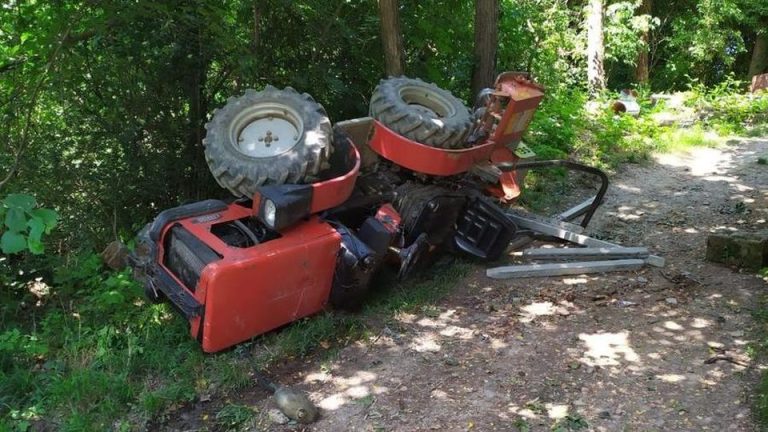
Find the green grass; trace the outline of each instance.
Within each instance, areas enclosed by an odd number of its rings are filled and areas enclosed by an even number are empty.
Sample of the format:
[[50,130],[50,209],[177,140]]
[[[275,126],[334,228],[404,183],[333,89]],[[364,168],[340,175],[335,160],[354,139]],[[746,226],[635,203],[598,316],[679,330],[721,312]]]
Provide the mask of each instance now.
[[663,132],[656,140],[655,145],[657,151],[668,152],[683,152],[698,147],[715,148],[723,144],[722,136],[715,132],[706,130],[700,126],[694,126],[686,129],[674,129]]
[[[161,421],[173,410],[203,395],[226,397],[232,392],[253,385],[250,371],[309,355],[332,356],[344,345],[371,335],[367,322],[385,320],[402,311],[433,310],[432,304],[451,290],[471,266],[465,263],[440,262],[431,270],[409,281],[400,283],[392,277],[378,278],[370,299],[361,313],[326,312],[299,321],[222,353],[206,356],[190,336],[187,322],[165,304],[149,304],[144,300],[142,290],[127,272],[103,272],[97,256],[90,256],[57,273],[50,298],[31,315],[18,305],[3,302],[3,331],[0,338],[0,430],[25,430],[38,421],[60,431],[132,430],[145,428],[150,420]],[[249,407],[228,404],[215,418],[221,429],[235,429],[249,420],[253,414]],[[23,301],[32,301],[28,296],[15,293]]]
[[215,417],[216,424],[221,430],[232,431],[237,431],[242,429],[249,422],[253,420],[255,413],[255,411],[250,407],[243,405],[229,403],[219,410]]
[[[768,357],[768,295],[763,295],[758,301],[755,308],[752,313],[755,325],[753,341],[755,341],[747,347],[748,354],[754,359],[760,361]],[[753,411],[754,417],[763,428],[768,429],[768,369],[761,372],[761,378],[754,389],[755,395],[753,399]],[[765,268],[758,272],[758,275],[768,282],[768,268]]]
[[748,137],[768,137],[768,123],[763,123],[765,124],[760,124],[753,126],[749,128],[745,131],[744,135]]

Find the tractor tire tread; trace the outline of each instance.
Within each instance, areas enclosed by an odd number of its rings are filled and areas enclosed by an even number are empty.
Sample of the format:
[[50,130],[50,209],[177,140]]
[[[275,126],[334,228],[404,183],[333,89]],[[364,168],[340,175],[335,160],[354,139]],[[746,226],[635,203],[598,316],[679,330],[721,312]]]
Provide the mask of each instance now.
[[[236,197],[252,197],[260,186],[269,184],[300,183],[315,179],[329,157],[332,150],[332,132],[331,123],[324,108],[307,93],[302,94],[290,87],[280,90],[268,84],[261,92],[249,88],[242,96],[229,98],[227,104],[221,108],[215,110],[212,118],[206,125],[207,134],[203,141],[205,157],[212,175],[220,186],[227,189]],[[261,103],[284,105],[298,113],[303,124],[303,133],[295,145],[288,151],[272,156],[260,158],[250,156],[240,152],[231,140],[229,129],[234,120],[241,112]]]
[[[375,90],[370,100],[369,115],[404,137],[434,147],[450,149],[460,148],[465,145],[472,123],[470,111],[463,103],[449,92],[440,88],[433,83],[428,83],[420,79],[413,79],[401,76],[381,80]],[[427,94],[438,98],[451,107],[451,113],[443,118],[429,112],[416,108],[403,99],[401,92],[402,88],[416,88]]]

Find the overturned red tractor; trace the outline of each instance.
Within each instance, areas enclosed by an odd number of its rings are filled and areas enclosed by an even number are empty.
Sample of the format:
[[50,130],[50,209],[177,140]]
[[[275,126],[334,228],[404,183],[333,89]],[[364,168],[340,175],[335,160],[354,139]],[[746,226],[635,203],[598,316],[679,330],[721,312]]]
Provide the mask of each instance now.
[[[206,127],[205,154],[214,179],[238,198],[231,201],[209,200],[165,210],[141,232],[131,263],[152,300],[168,299],[190,323],[191,334],[201,342],[204,352],[216,352],[328,307],[355,309],[364,300],[373,274],[391,267],[402,279],[433,262],[440,253],[460,254],[482,260],[497,260],[519,232],[505,212],[505,205],[518,197],[524,170],[549,165],[565,165],[571,169],[595,170],[570,161],[524,161],[532,156],[520,141],[544,95],[542,89],[520,73],[504,73],[497,78],[494,88],[481,92],[473,113],[447,91],[419,80],[400,77],[382,80],[370,99],[370,117],[341,122],[332,127],[323,107],[307,95],[289,88],[247,92],[215,112]],[[599,203],[597,199],[579,212],[585,227]]]

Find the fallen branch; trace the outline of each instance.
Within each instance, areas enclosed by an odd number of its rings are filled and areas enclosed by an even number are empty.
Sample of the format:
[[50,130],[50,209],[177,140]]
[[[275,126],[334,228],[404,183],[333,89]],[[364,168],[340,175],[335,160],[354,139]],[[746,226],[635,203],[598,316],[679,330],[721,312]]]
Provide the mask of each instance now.
[[703,362],[706,364],[713,364],[719,361],[724,361],[729,362],[733,364],[745,367],[749,365],[748,364],[739,360],[735,359],[733,356],[721,354],[713,356]]

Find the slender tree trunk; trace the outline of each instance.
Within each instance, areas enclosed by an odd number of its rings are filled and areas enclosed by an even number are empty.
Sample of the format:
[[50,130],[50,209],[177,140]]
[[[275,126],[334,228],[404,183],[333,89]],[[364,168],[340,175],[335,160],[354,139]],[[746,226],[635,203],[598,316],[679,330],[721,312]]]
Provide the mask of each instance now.
[[[187,135],[182,160],[184,166],[194,168],[190,170],[181,170],[182,175],[177,174],[178,180],[182,182],[177,190],[182,191],[184,196],[191,198],[199,198],[204,190],[206,183],[203,179],[207,180],[206,165],[202,149],[202,140],[205,135],[205,125],[208,109],[208,102],[205,92],[211,59],[205,48],[205,39],[200,26],[190,28],[189,33],[188,45],[184,49],[179,51],[175,64],[182,70],[180,77],[188,107],[187,116]],[[198,17],[198,22],[204,22],[203,17]]]
[[251,43],[252,47],[252,51],[255,55],[257,53],[260,44],[261,10],[259,7],[259,0],[253,2],[252,8],[253,22],[254,20],[252,35],[252,39]]
[[[647,83],[649,78],[649,55],[650,29],[646,27],[641,36],[643,43],[638,53],[635,72],[635,78],[638,83]],[[653,0],[643,0],[638,10],[638,15],[652,15],[652,6]]]
[[752,53],[748,74],[750,78],[765,72],[768,67],[768,32],[757,33],[755,44]]
[[588,86],[590,94],[594,95],[605,88],[604,57],[603,24],[603,0],[589,0],[586,19],[587,23],[587,70]]
[[383,45],[385,57],[385,71],[387,75],[392,76],[403,75],[403,57],[402,38],[400,28],[398,4],[398,0],[379,0],[379,9],[381,28],[381,37]]
[[474,60],[472,78],[472,94],[476,95],[480,90],[493,84],[496,73],[496,56],[498,41],[498,32],[499,0],[475,0],[475,7],[474,34]]

